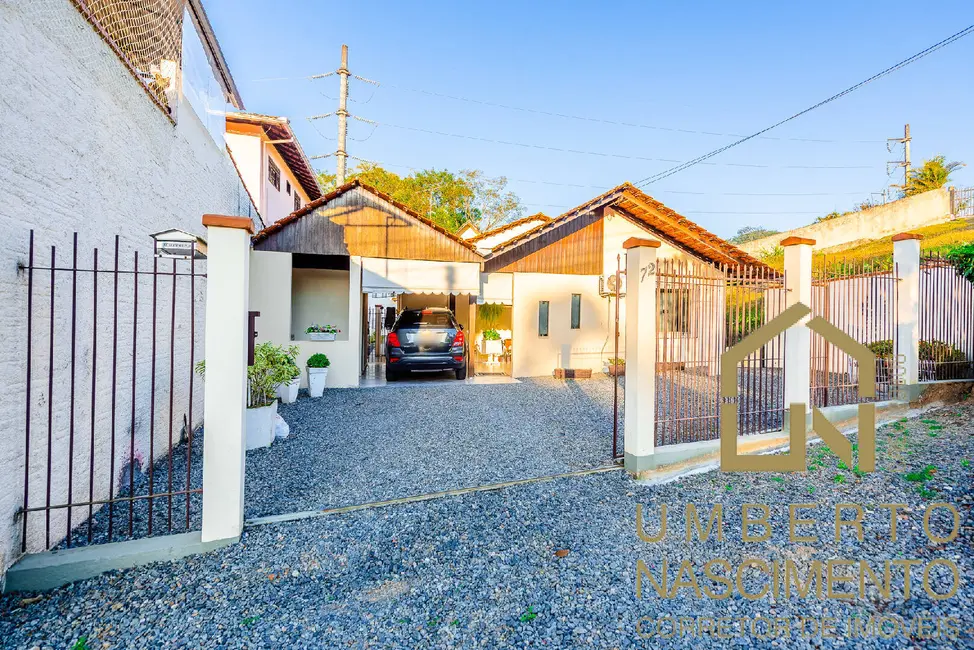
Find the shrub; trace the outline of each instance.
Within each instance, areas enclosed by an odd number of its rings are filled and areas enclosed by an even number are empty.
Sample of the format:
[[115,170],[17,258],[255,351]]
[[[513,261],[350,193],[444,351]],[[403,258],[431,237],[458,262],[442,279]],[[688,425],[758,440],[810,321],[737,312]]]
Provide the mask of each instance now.
[[[276,390],[279,385],[289,382],[301,373],[294,359],[298,353],[298,348],[295,344],[287,347],[266,342],[254,346],[254,364],[247,368],[248,400],[248,408],[256,408],[270,405],[276,399]],[[204,359],[196,364],[196,373],[205,376],[206,367]]]
[[307,367],[312,368],[328,368],[330,365],[330,361],[326,355],[322,353],[317,353],[308,358]]
[[963,244],[955,245],[951,247],[945,252],[944,257],[955,266],[959,274],[970,282],[974,282],[974,242],[970,242]]
[[499,333],[496,329],[488,329],[483,331],[483,338],[488,341],[501,340],[501,337]]

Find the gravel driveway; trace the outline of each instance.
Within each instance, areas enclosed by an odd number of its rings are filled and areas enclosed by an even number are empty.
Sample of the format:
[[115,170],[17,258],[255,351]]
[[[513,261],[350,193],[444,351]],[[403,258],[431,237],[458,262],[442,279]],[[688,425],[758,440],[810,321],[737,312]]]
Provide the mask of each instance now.
[[563,473],[610,463],[612,451],[612,382],[604,378],[574,382],[549,379],[529,379],[517,384],[480,385],[404,383],[393,388],[328,390],[320,399],[303,398],[278,410],[291,427],[291,437],[268,448],[247,453],[246,514],[250,517],[364,503],[464,487]]
[[[711,472],[655,487],[633,484],[621,471],[563,479],[425,502],[247,529],[241,544],[194,558],[114,573],[41,595],[36,601],[21,593],[0,598],[0,644],[10,648],[69,647],[84,636],[89,648],[313,648],[685,647],[690,648],[786,647],[791,648],[974,648],[974,552],[972,508],[974,470],[974,406],[953,407],[879,430],[878,472],[860,475],[843,467],[835,456],[818,447],[810,450],[808,474],[745,476]],[[936,603],[917,588],[907,602],[897,586],[888,600],[874,591],[852,602],[813,599],[747,600],[736,594],[727,600],[689,598],[688,594],[664,601],[649,589],[638,601],[634,592],[636,559],[658,572],[663,556],[674,562],[691,558],[697,567],[710,558],[794,559],[804,573],[810,560],[860,557],[875,565],[892,557],[930,559],[936,556],[956,560],[963,578],[956,596]],[[634,630],[639,617],[720,615],[797,617],[831,615],[843,621],[880,613],[909,622],[917,615],[953,616],[962,623],[957,639],[905,637],[855,639],[792,635],[774,640],[698,638],[665,641],[640,639]],[[720,502],[724,509],[724,541],[683,542],[681,518],[676,531],[657,544],[642,543],[634,533],[637,503],[656,513],[664,502],[680,512],[691,501],[703,507]],[[773,523],[787,516],[787,502],[820,502],[811,514],[826,519],[811,530],[820,536],[819,543],[789,544],[787,523],[776,526],[770,541],[744,545],[740,540],[740,506],[744,503],[768,503]],[[921,532],[924,507],[934,500],[957,504],[965,527],[953,542],[931,546]],[[860,543],[848,534],[835,544],[828,515],[839,501],[874,506]],[[911,508],[898,519],[898,541],[888,541],[888,519],[875,515],[875,504],[900,502]],[[934,576],[935,588],[943,590],[943,576]]]

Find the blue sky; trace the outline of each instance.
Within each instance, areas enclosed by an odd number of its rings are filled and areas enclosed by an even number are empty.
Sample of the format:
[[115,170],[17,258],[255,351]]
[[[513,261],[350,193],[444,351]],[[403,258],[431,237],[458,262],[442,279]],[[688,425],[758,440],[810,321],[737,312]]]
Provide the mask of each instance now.
[[[206,0],[205,5],[248,110],[289,117],[308,155],[335,151],[335,118],[309,123],[305,117],[336,110],[338,78],[310,81],[306,77],[338,68],[341,43],[348,43],[350,71],[381,83],[379,87],[352,80],[350,112],[381,124],[351,123],[348,153],[405,174],[409,168],[483,169],[490,176],[505,175],[529,212],[556,214],[626,180],[637,181],[674,165],[640,158],[687,160],[733,141],[734,137],[668,130],[672,129],[746,135],[799,111],[974,23],[970,1],[942,2],[931,12],[912,2],[758,2],[519,3],[395,2],[347,3],[289,0]],[[914,163],[939,153],[971,164],[954,175],[957,186],[974,186],[974,98],[974,34],[914,64],[768,134],[781,139],[752,140],[711,160],[643,189],[718,235],[730,236],[742,225],[795,228],[833,210],[843,211],[902,178],[902,169],[887,177],[886,162],[901,156],[901,148],[888,153],[886,139],[900,135],[906,121],[912,125]],[[434,96],[429,92],[639,126],[557,117]],[[612,155],[586,155],[431,134],[401,127]],[[315,163],[333,172],[334,157]]]

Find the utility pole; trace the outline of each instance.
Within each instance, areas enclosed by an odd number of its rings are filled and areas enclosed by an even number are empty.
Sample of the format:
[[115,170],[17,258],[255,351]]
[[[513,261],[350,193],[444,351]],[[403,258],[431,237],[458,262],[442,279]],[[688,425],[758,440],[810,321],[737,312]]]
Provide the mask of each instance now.
[[345,183],[347,160],[346,142],[348,113],[347,106],[349,74],[348,65],[348,46],[342,44],[341,66],[338,71],[340,78],[339,108],[337,112],[338,124],[338,147],[336,153],[337,162],[336,185],[340,186]]
[[901,138],[892,138],[888,139],[888,151],[890,142],[896,142],[902,144],[904,148],[904,157],[902,161],[889,161],[886,166],[892,165],[901,166],[904,168],[904,177],[903,186],[904,191],[908,184],[911,165],[911,144],[910,125],[906,124],[904,128],[904,136]]

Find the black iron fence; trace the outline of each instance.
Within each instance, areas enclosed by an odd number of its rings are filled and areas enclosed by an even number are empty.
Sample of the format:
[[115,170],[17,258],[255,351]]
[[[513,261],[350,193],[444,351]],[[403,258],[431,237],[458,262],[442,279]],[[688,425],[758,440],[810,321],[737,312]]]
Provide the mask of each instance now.
[[202,327],[205,274],[195,260],[148,259],[137,251],[122,253],[117,235],[111,255],[100,257],[97,247],[81,259],[76,232],[68,255],[38,247],[31,230],[27,265],[23,268],[27,281],[25,451],[22,551],[74,546],[193,529],[200,522],[201,468],[193,465],[194,429],[202,414],[202,383],[194,375],[193,363],[201,357],[196,334]]

